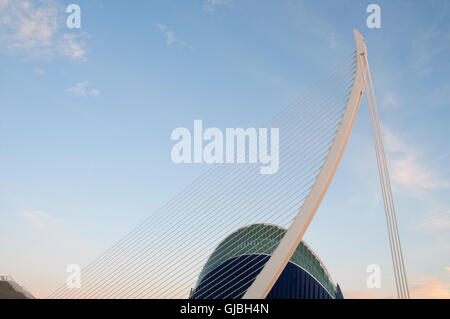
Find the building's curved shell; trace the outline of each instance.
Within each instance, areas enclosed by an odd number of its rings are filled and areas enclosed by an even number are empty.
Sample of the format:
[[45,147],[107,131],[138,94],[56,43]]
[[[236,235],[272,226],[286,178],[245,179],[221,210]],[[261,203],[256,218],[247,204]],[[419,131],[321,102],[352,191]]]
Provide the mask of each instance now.
[[[209,258],[200,274],[196,287],[192,293],[190,298],[237,298],[241,297],[270,257],[274,249],[285,234],[286,230],[274,225],[264,224],[254,224],[239,229],[222,241]],[[332,281],[325,267],[314,253],[305,243],[301,242],[293,254],[287,266],[267,297],[272,298],[337,298],[342,297],[339,289]],[[242,286],[239,281],[247,283]]]

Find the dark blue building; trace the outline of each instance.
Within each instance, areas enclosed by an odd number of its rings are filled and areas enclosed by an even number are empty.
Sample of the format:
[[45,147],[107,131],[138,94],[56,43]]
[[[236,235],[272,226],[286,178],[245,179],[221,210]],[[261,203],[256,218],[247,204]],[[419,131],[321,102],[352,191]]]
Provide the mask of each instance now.
[[[278,226],[265,224],[254,224],[240,229],[230,235],[221,242],[209,258],[201,272],[195,288],[191,291],[191,299],[228,299],[241,298],[259,273],[284,235],[286,230]],[[266,298],[273,299],[339,299],[344,298],[338,285],[333,283],[325,267],[316,255],[305,243],[301,241],[284,270]]]

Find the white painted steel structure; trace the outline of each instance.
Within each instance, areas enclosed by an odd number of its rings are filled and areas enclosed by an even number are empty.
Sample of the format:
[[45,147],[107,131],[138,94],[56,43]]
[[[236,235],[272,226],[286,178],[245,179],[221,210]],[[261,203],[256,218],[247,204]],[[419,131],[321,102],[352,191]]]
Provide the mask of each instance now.
[[[370,69],[368,68],[367,51],[363,37],[357,30],[353,30],[358,57],[357,62],[356,74],[353,86],[343,119],[327,158],[307,199],[285,235],[267,263],[242,298],[249,299],[265,298],[268,294],[286,266],[294,251],[301,241],[313,218],[329,186],[337,168],[350,135],[360,104],[365,89],[368,97],[369,107],[372,115],[372,109],[369,99],[370,92],[374,100],[373,88],[371,84],[371,92],[367,89],[366,76],[369,70],[369,78],[371,82]],[[403,260],[400,247],[399,252],[394,252],[391,237],[398,239],[398,247],[400,243],[398,229],[394,231],[395,235],[391,234],[390,220],[397,227],[394,209],[394,218],[388,220],[388,229],[391,246],[391,253],[398,256],[398,260],[393,258],[397,289],[399,298],[409,298]],[[386,166],[385,179],[381,177],[382,172],[380,170],[380,177],[386,209],[385,186],[390,194],[390,201],[393,208],[393,201],[389,183],[389,178]],[[403,282],[403,288],[399,288],[396,277],[402,277]],[[397,273],[397,267],[403,267],[403,275]],[[380,168],[379,152],[377,147],[377,160]],[[385,165],[384,147],[382,147],[382,154]],[[380,128],[378,114],[376,110],[378,128]],[[376,148],[380,139],[375,139]]]
[[[261,241],[258,249],[271,255],[271,259],[255,263],[248,255],[196,291],[197,296],[202,299],[212,298],[217,291],[226,287],[230,293],[224,297],[265,298],[281,274],[310,224],[332,180],[349,138],[364,91],[371,94],[368,98],[384,204],[398,297],[405,298],[409,296],[385,155],[364,40],[360,33],[354,29],[356,49],[319,81],[266,123],[264,127],[279,128],[283,135],[278,145],[283,157],[279,171],[272,175],[259,174],[259,167],[254,165],[220,165],[214,166],[81,271],[83,286],[79,289],[70,289],[64,284],[52,294],[51,298],[187,298],[190,290],[198,280],[204,264],[224,238],[243,225],[269,223],[288,229],[287,234],[269,233],[273,228],[255,228],[252,233],[243,232],[234,245],[227,246],[215,256],[217,263],[249,251],[243,244],[266,237],[274,240]],[[249,146],[268,146],[268,141],[248,139]],[[239,281],[235,281],[240,271],[250,267],[254,270]],[[236,154],[247,157],[247,149]]]

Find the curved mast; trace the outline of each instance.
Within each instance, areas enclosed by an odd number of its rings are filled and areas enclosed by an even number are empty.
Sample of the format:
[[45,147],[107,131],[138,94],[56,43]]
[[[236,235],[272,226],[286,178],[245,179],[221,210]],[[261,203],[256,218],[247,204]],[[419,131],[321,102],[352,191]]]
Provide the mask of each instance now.
[[[341,158],[350,135],[357,112],[359,108],[364,88],[363,85],[363,75],[366,71],[363,68],[358,58],[355,78],[343,119],[331,148],[328,156],[308,196],[285,235],[267,263],[246,292],[243,298],[250,299],[258,299],[266,297],[281,274],[296,248],[302,239],[314,216],[330,184]],[[358,56],[366,54],[366,47],[364,43],[364,39],[358,31],[354,29],[354,35]]]

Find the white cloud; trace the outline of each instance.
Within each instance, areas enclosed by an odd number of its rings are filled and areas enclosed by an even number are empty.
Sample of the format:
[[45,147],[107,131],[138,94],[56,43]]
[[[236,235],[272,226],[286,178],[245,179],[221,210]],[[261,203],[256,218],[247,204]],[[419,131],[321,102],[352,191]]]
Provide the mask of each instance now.
[[206,0],[204,4],[202,6],[203,11],[209,14],[213,14],[215,11],[217,6],[223,6],[223,5],[231,7],[232,3],[232,0]]
[[166,42],[169,46],[173,44],[175,44],[181,47],[187,46],[187,43],[178,39],[177,39],[176,35],[174,31],[169,29],[168,27],[164,25],[159,23],[155,23],[155,25],[158,29],[158,30],[166,35]]
[[306,32],[305,36],[313,35],[317,39],[319,39],[331,49],[338,47],[342,42],[338,33],[336,33],[336,27],[327,19],[313,10],[308,6],[305,5],[304,1],[289,1],[286,5],[293,18],[294,23],[293,27],[301,32]]
[[[410,294],[411,298],[416,299],[450,299],[450,283],[440,279],[438,277],[426,276],[409,276],[408,279]],[[375,298],[392,299],[397,297],[388,295],[375,294],[370,292],[362,291],[355,291],[351,292],[348,291],[344,294],[346,299],[377,299]],[[449,271],[450,267],[445,267],[446,270]]]
[[47,222],[50,218],[48,213],[40,211],[32,210],[26,210],[28,211],[23,211],[17,214],[22,217],[23,217],[31,223],[39,230],[45,230],[46,228]]
[[65,21],[65,11],[61,4],[53,0],[39,0],[34,2],[23,0],[0,0],[0,50],[6,53],[13,54],[20,54],[31,57],[47,57],[57,55],[64,55],[78,61],[86,61],[86,52],[85,45],[82,39],[86,35],[77,35],[61,32],[66,28]]
[[330,36],[329,43],[329,47],[332,49],[336,47],[337,45],[336,33],[332,32]]
[[398,97],[393,93],[392,92],[388,92],[383,96],[382,100],[383,104],[382,102],[383,107],[391,107],[395,108],[399,106],[400,104]]
[[442,207],[433,210],[427,214],[427,216],[418,221],[415,225],[415,229],[421,230],[432,231],[432,232],[450,230],[450,208],[446,207]]
[[443,37],[439,29],[435,28],[430,28],[426,30],[422,30],[416,34],[416,36],[412,38],[411,51],[412,60],[410,64],[410,68],[419,76],[426,76],[430,75],[433,71],[433,64],[429,63],[442,52],[442,48],[440,46],[436,46],[434,42]]
[[410,277],[409,280],[411,285],[411,289],[410,294],[412,298],[426,298],[439,299],[450,299],[450,283],[441,281],[439,278],[423,277]]
[[74,60],[85,61],[87,60],[86,56],[86,52],[85,45],[84,41],[80,40],[81,35],[69,34],[64,34],[58,45],[59,51],[65,55],[70,57],[74,59]]
[[417,151],[408,145],[397,135],[385,127],[383,132],[386,149],[390,152],[389,160],[390,172],[392,181],[399,186],[405,188],[412,197],[423,198],[431,190],[446,188],[450,186],[449,182],[440,178],[439,175],[423,164],[419,160],[419,156]]
[[45,71],[41,69],[37,69],[33,71],[38,75],[42,76],[45,75]]
[[89,87],[89,82],[87,81],[77,83],[74,87],[67,89],[67,93],[71,95],[88,97],[86,96],[97,96],[101,93],[98,89],[92,88]]

